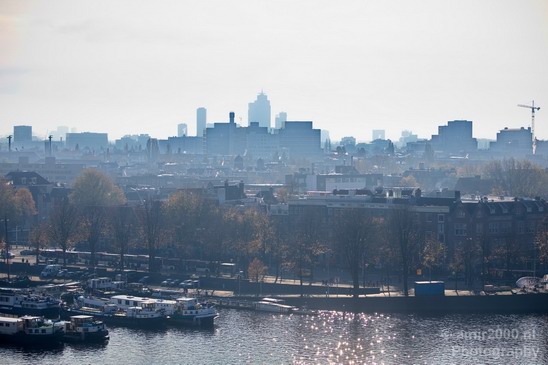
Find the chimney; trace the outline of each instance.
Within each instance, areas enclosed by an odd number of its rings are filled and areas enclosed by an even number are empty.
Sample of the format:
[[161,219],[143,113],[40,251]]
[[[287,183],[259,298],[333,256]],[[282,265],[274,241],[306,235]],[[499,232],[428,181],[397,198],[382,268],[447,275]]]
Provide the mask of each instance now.
[[234,112],[230,112],[229,115],[229,123],[232,123],[233,125],[235,117],[235,113]]

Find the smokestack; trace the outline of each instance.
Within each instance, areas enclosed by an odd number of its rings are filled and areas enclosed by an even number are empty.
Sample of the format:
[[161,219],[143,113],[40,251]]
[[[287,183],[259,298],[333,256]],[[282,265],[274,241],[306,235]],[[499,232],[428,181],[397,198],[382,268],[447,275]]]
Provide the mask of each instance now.
[[230,112],[229,115],[229,121],[230,123],[234,123],[235,115],[235,113],[234,112]]

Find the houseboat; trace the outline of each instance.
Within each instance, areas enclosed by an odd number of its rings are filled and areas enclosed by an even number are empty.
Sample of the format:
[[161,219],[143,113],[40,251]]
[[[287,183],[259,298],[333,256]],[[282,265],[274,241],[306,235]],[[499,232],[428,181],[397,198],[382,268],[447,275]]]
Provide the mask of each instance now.
[[63,337],[64,332],[62,327],[56,326],[53,322],[46,320],[42,317],[36,316],[10,317],[0,316],[0,342],[7,342],[19,344],[26,344],[41,345],[56,344],[61,342]]
[[218,317],[218,313],[212,303],[205,302],[201,303],[195,298],[187,298],[183,297],[176,300],[177,303],[175,312],[169,316],[169,323],[186,325],[190,326],[207,327],[213,327],[214,323],[214,319]]
[[54,318],[58,316],[61,302],[53,297],[42,294],[31,293],[22,289],[0,288],[0,313],[12,314],[19,316],[24,315],[39,316],[43,316],[47,318]]
[[110,297],[110,303],[115,305],[125,310],[131,307],[142,307],[144,304],[151,305],[159,312],[165,314],[168,318],[168,323],[192,326],[207,327],[213,327],[214,319],[219,316],[213,305],[205,302],[201,303],[195,298],[191,298],[181,297],[174,300],[149,298],[124,295],[118,295]]
[[102,299],[90,297],[86,297],[80,296],[72,306],[63,307],[61,313],[64,318],[69,318],[75,315],[84,315],[93,316],[107,323],[118,325],[127,326],[153,327],[165,325],[166,315],[161,311],[157,310],[154,301],[141,301],[138,306],[128,306],[120,307],[112,303],[107,299]]
[[83,342],[87,343],[92,342],[105,342],[109,340],[109,333],[104,322],[95,320],[93,316],[87,315],[76,315],[70,317],[70,321],[64,322],[64,333],[63,340],[67,342]]

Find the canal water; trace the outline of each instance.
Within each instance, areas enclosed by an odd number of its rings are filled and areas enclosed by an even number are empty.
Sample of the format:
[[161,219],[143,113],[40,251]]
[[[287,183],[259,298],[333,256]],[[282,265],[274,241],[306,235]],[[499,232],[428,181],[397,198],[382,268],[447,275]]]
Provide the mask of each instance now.
[[446,315],[440,316],[355,314],[338,312],[325,312],[318,316],[276,315],[265,313],[221,309],[215,329],[206,330],[170,328],[155,331],[118,327],[110,327],[111,339],[106,345],[65,345],[55,348],[24,348],[2,344],[0,348],[0,363],[5,364],[176,364],[433,364],[548,364],[548,315]]

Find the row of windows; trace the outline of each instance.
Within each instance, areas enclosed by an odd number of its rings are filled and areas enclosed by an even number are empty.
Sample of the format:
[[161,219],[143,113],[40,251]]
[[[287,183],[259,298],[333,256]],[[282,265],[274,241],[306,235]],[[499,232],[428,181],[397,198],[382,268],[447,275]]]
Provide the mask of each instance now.
[[[512,232],[512,222],[490,222],[488,225],[488,234],[508,234]],[[535,222],[525,222],[521,221],[517,223],[517,234],[534,234],[536,230],[536,226]],[[455,236],[466,236],[466,224],[456,223],[455,226]],[[483,224],[476,224],[476,234],[480,235],[484,233]]]

